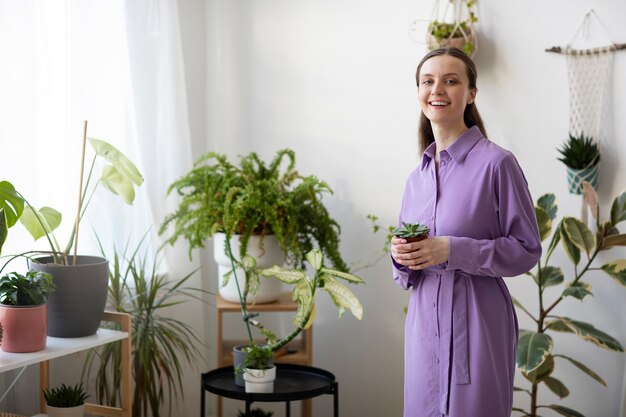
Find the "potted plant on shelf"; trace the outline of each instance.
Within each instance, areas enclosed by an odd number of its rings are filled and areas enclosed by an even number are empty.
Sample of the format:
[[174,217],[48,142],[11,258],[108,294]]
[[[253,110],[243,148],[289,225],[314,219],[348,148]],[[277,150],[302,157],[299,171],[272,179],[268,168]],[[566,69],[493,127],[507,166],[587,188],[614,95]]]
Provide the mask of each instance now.
[[168,241],[171,245],[179,238],[184,238],[189,244],[189,256],[194,248],[204,247],[205,239],[214,237],[214,252],[218,266],[218,274],[220,281],[220,294],[226,301],[239,302],[236,286],[240,285],[250,290],[247,301],[252,301],[256,293],[256,303],[275,301],[280,291],[280,283],[276,282],[274,288],[268,288],[265,281],[259,290],[259,276],[246,274],[243,269],[238,269],[241,282],[237,284],[231,278],[233,267],[231,260],[226,254],[224,241],[229,241],[235,255],[234,266],[240,268],[243,256],[254,255],[259,268],[283,264],[285,260],[294,267],[302,266],[307,252],[317,245],[337,270],[344,271],[348,269],[339,252],[339,225],[329,214],[322,201],[323,195],[333,193],[328,184],[311,175],[303,176],[295,168],[295,152],[288,149],[278,151],[269,164],[261,160],[255,152],[241,158],[238,165],[231,164],[226,156],[210,152],[201,157],[196,163],[193,169],[171,185],[167,193],[176,193],[182,198],[176,211],[167,216],[160,229],[163,234],[171,225],[174,229]]
[[[532,330],[520,329],[517,357],[517,367],[530,385],[530,389],[516,386],[515,390],[527,394],[530,398],[529,408],[513,408],[524,416],[537,417],[538,408],[547,408],[565,416],[582,416],[576,411],[558,404],[540,404],[539,389],[545,387],[562,399],[569,395],[569,390],[563,382],[554,376],[557,363],[566,361],[605,387],[607,383],[595,372],[578,360],[556,352],[551,332],[563,332],[573,334],[604,349],[616,352],[624,352],[624,348],[618,340],[598,329],[593,324],[557,314],[557,307],[567,300],[578,299],[581,303],[591,292],[591,285],[585,281],[590,270],[602,270],[622,285],[626,286],[626,260],[605,261],[600,267],[595,266],[595,261],[601,258],[600,253],[617,246],[626,246],[626,235],[619,232],[616,225],[626,220],[626,191],[616,198],[612,203],[610,219],[601,220],[597,197],[590,183],[583,182],[585,200],[591,210],[596,223],[596,233],[592,232],[582,221],[574,217],[565,217],[554,227],[557,211],[554,194],[547,194],[538,199],[535,209],[542,241],[552,236],[548,249],[535,270],[529,273],[537,287],[539,309],[534,313],[514,298],[513,301],[517,308],[530,317],[537,327]],[[550,264],[551,257],[559,242],[573,265],[572,272],[564,272],[560,266]],[[571,274],[559,296],[552,300],[546,299],[548,287],[555,287],[563,284],[567,274]]]
[[[48,303],[48,335],[56,337],[80,337],[94,334],[99,326],[105,306],[108,283],[108,260],[98,256],[77,255],[78,247],[79,225],[97,188],[101,185],[123,198],[129,204],[133,203],[135,195],[135,187],[142,184],[143,178],[133,163],[118,150],[107,142],[93,138],[86,138],[86,123],[83,141],[83,151],[79,179],[80,183],[76,214],[68,242],[64,247],[60,246],[54,232],[61,223],[62,215],[55,209],[48,207],[37,209],[7,181],[0,183],[0,201],[3,205],[7,226],[18,218],[35,240],[45,238],[50,246],[50,251],[31,251],[13,256],[10,260],[23,256],[29,258],[29,269],[50,273],[57,288]],[[85,147],[87,140],[95,152],[84,184]],[[109,163],[103,167],[100,178],[93,184],[92,180],[96,163],[99,158]],[[11,205],[15,208],[15,203],[24,210],[8,210],[6,206]],[[0,215],[0,240],[5,228]]]
[[48,417],[84,417],[85,401],[89,396],[84,389],[82,383],[74,386],[67,386],[63,383],[61,386],[42,390],[43,395],[46,402],[47,413]]
[[476,51],[477,45],[477,35],[474,26],[478,20],[475,8],[476,3],[475,0],[442,0],[447,2],[441,17],[438,16],[439,6],[438,1],[436,2],[435,7],[434,19],[429,22],[426,36],[428,48],[432,50],[442,47],[455,47],[462,50],[468,55],[473,57]]
[[393,229],[391,233],[395,236],[404,239],[409,243],[416,242],[428,238],[430,230],[428,227],[419,223],[409,223],[401,222],[402,225]]
[[[293,286],[292,293],[292,298],[298,306],[294,321],[294,329],[287,335],[280,339],[250,315],[247,311],[243,296],[241,294],[241,304],[243,319],[247,329],[250,344],[246,348],[246,355],[240,368],[235,364],[235,372],[243,370],[246,383],[246,391],[257,389],[259,385],[249,385],[248,382],[258,383],[257,377],[267,378],[273,376],[271,360],[275,352],[284,347],[305,329],[312,325],[315,314],[315,298],[320,291],[327,292],[339,310],[340,316],[348,309],[358,320],[362,318],[363,310],[360,302],[356,296],[341,280],[354,284],[365,283],[360,277],[338,270],[324,267],[322,250],[314,249],[305,255],[305,260],[312,270],[313,276],[309,277],[305,268],[299,269],[287,269],[277,265],[258,271],[259,275],[268,278],[274,278]],[[252,335],[251,327],[257,327],[266,339],[266,343],[261,345],[256,343]],[[243,261],[250,270],[255,268],[254,261],[247,256]],[[264,384],[263,393],[273,388],[273,379],[269,386]],[[228,245],[226,250],[230,253]]]
[[591,137],[587,137],[582,133],[577,136],[570,134],[569,139],[562,144],[561,148],[557,149],[562,156],[558,159],[566,165],[569,192],[573,194],[582,194],[582,182],[587,180],[596,190],[598,185],[598,165],[600,161],[600,154],[598,146]]
[[3,351],[22,353],[39,351],[45,349],[47,337],[47,299],[53,292],[55,287],[49,274],[41,272],[29,271],[24,275],[14,272],[9,273],[0,278],[0,320],[3,330],[2,342],[0,347]]

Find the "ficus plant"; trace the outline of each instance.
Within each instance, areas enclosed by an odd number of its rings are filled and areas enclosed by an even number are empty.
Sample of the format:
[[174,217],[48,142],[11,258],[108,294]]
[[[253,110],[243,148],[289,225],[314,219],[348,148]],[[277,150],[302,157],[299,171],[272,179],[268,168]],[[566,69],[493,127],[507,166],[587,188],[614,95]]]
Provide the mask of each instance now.
[[[564,302],[576,300],[581,302],[592,293],[591,285],[585,280],[589,271],[602,271],[622,285],[626,287],[626,259],[615,260],[597,266],[598,253],[617,246],[626,246],[626,234],[620,233],[616,226],[626,219],[626,192],[616,197],[612,204],[609,219],[602,219],[596,193],[590,183],[584,182],[584,197],[595,222],[595,234],[585,223],[574,217],[565,217],[556,224],[557,206],[554,194],[546,194],[537,200],[535,210],[542,242],[552,236],[547,250],[535,269],[529,273],[537,287],[538,311],[533,313],[514,298],[514,304],[534,322],[535,329],[520,329],[517,357],[517,366],[523,376],[530,384],[530,389],[516,387],[515,390],[528,396],[530,400],[527,408],[513,408],[517,412],[529,417],[537,417],[539,408],[550,409],[566,417],[581,417],[582,413],[559,404],[538,404],[538,389],[547,388],[563,400],[570,392],[566,385],[554,376],[556,365],[564,361],[569,362],[593,380],[605,386],[606,382],[596,373],[578,359],[559,353],[554,347],[553,332],[570,333],[601,348],[617,352],[624,352],[624,348],[618,340],[589,323],[558,314],[558,307]],[[551,263],[551,257],[559,244],[573,265],[566,270]],[[557,299],[547,299],[545,289],[557,286],[564,287]]]
[[[143,184],[143,177],[136,167],[125,155],[112,145],[102,140],[84,136],[83,141],[83,149],[80,173],[78,180],[80,186],[77,198],[77,209],[68,241],[63,247],[59,242],[54,233],[61,223],[62,217],[60,212],[50,207],[44,206],[37,209],[8,181],[0,181],[0,249],[6,240],[9,228],[19,220],[35,240],[45,237],[48,242],[51,254],[57,264],[67,264],[71,249],[74,248],[74,256],[77,250],[79,225],[99,184],[103,186],[113,193],[120,196],[127,204],[132,204],[135,197],[135,188]],[[87,141],[90,144],[94,153],[86,178],[84,178],[85,146]],[[101,157],[106,163],[103,167],[100,177],[93,183],[93,179],[96,162]],[[32,251],[39,254],[44,251]],[[21,255],[27,255],[31,252]]]

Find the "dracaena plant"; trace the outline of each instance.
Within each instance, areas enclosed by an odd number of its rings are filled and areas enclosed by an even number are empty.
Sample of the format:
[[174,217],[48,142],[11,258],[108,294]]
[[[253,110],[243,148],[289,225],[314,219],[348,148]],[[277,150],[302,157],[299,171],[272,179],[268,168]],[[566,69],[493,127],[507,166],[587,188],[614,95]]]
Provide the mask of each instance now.
[[[143,184],[143,177],[134,164],[116,148],[105,141],[84,136],[83,151],[79,177],[80,190],[77,200],[77,210],[69,238],[65,245],[61,246],[54,233],[61,223],[62,217],[61,213],[50,207],[45,206],[37,209],[8,181],[0,181],[0,250],[7,237],[8,228],[14,225],[18,219],[25,227],[35,240],[45,237],[48,242],[55,263],[67,264],[70,252],[73,247],[75,256],[77,251],[79,225],[98,186],[102,185],[113,193],[120,196],[127,204],[132,204],[135,197],[135,187]],[[92,147],[94,154],[86,178],[84,178],[85,146],[87,140]],[[107,164],[103,167],[100,178],[92,182],[94,171],[98,158],[104,159]]]
[[600,155],[598,146],[591,137],[587,137],[583,134],[576,136],[570,134],[569,139],[562,144],[561,148],[557,149],[561,156],[558,160],[562,162],[568,167],[574,169],[586,169],[597,165],[600,161]]
[[[535,269],[528,273],[533,279],[537,287],[539,310],[533,313],[514,298],[515,305],[535,322],[535,329],[520,329],[517,359],[517,367],[530,384],[530,389],[516,387],[515,389],[531,398],[527,408],[513,408],[524,416],[536,417],[540,408],[551,409],[564,416],[575,417],[583,416],[579,412],[558,404],[538,404],[538,389],[547,388],[562,399],[569,395],[569,390],[564,383],[554,376],[556,365],[563,361],[569,362],[595,381],[606,386],[605,381],[578,358],[573,358],[557,352],[551,334],[555,332],[570,333],[609,351],[623,352],[624,348],[618,340],[597,328],[592,324],[558,314],[558,307],[561,303],[576,300],[581,302],[591,294],[591,285],[585,281],[588,272],[594,270],[603,271],[621,285],[626,287],[626,259],[615,260],[598,266],[596,261],[599,253],[616,246],[626,246],[626,234],[620,233],[616,226],[626,219],[626,191],[613,200],[609,219],[601,219],[597,197],[592,185],[583,182],[585,200],[592,213],[596,230],[594,234],[585,223],[574,217],[565,217],[556,224],[557,208],[554,194],[547,194],[538,199],[535,209],[542,241],[552,236],[547,250]],[[551,256],[560,243],[572,264],[567,270],[551,263]],[[560,295],[554,299],[546,299],[545,288],[564,285]]]

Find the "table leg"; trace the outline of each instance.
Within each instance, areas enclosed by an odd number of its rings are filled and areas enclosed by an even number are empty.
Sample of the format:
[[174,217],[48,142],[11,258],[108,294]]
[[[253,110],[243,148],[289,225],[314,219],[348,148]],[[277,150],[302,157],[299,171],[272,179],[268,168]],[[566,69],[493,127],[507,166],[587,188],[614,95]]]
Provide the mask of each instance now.
[[205,392],[204,388],[201,383],[201,406],[200,417],[205,417]]
[[338,386],[337,382],[334,382],[333,385],[334,407],[334,417],[338,417]]
[[251,403],[247,398],[245,401],[246,405],[246,409],[245,416],[247,417],[251,417]]
[[286,401],[286,417],[290,417],[290,401]]

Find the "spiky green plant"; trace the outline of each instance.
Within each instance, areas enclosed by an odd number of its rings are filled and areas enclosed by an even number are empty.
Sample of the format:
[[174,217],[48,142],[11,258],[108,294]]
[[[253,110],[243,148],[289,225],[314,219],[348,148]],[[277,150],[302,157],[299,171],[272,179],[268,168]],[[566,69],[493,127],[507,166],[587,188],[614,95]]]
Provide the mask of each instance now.
[[[517,367],[525,378],[531,384],[530,389],[515,387],[516,391],[523,392],[531,398],[528,409],[516,408],[512,409],[526,417],[537,417],[538,408],[547,408],[567,417],[583,417],[579,412],[558,404],[538,404],[538,390],[544,386],[561,398],[569,396],[569,390],[564,383],[554,376],[556,364],[561,361],[569,362],[600,384],[607,385],[600,376],[578,360],[554,351],[554,342],[549,333],[560,332],[574,334],[602,348],[617,352],[625,352],[619,341],[589,323],[559,315],[556,308],[565,300],[577,299],[582,302],[586,296],[591,295],[591,287],[585,280],[587,271],[602,270],[622,285],[626,287],[626,259],[608,262],[598,268],[593,265],[600,252],[616,246],[626,246],[626,235],[619,232],[616,225],[626,220],[626,191],[613,201],[609,220],[601,220],[597,197],[593,188],[589,183],[583,182],[585,198],[596,222],[596,234],[592,233],[586,224],[574,217],[564,217],[552,232],[557,213],[557,207],[554,194],[547,194],[538,199],[535,210],[542,241],[553,235],[543,260],[539,260],[536,270],[528,273],[533,279],[537,287],[539,310],[533,314],[517,300],[512,300],[518,309],[530,317],[537,327],[533,330],[520,329],[517,357]],[[570,277],[559,297],[554,300],[546,300],[544,292],[546,288],[561,285],[565,280],[565,273],[561,267],[550,264],[550,257],[560,243],[573,265]]]
[[558,159],[570,168],[579,170],[589,168],[597,165],[600,161],[600,155],[598,146],[591,137],[586,137],[582,132],[579,136],[569,135],[569,139],[564,142],[561,147],[557,149],[562,156]]
[[426,226],[419,223],[408,223],[402,222],[402,226],[397,227],[393,229],[392,234],[400,238],[412,238],[421,236],[429,233],[430,229]]
[[47,405],[54,407],[64,408],[71,407],[76,407],[84,404],[89,395],[86,393],[82,383],[71,386],[63,384],[59,387],[54,387],[50,389],[43,389],[42,392]]
[[314,176],[302,176],[295,168],[295,152],[289,149],[283,149],[278,152],[269,164],[261,160],[255,152],[241,158],[238,166],[231,164],[225,155],[210,152],[202,156],[196,163],[193,169],[175,182],[169,187],[168,194],[174,192],[182,198],[176,211],[168,215],[161,226],[160,233],[165,233],[171,225],[174,229],[168,241],[171,245],[179,238],[184,238],[189,244],[189,256],[194,248],[202,248],[207,238],[218,232],[224,232],[229,239],[233,234],[241,235],[242,256],[246,254],[247,243],[252,235],[264,236],[273,234],[286,254],[290,265],[303,266],[305,254],[315,247],[319,247],[335,268],[344,271],[348,269],[339,251],[339,238],[340,228],[337,222],[331,218],[322,200],[323,194],[332,194],[331,187]]
[[[169,404],[169,416],[173,404],[179,397],[185,397],[181,389],[183,368],[185,364],[195,363],[199,353],[197,346],[203,344],[189,325],[168,315],[167,309],[191,299],[199,300],[203,290],[184,286],[195,271],[178,279],[168,280],[166,276],[159,272],[158,257],[150,265],[146,265],[147,253],[141,256],[143,239],[130,254],[127,247],[121,254],[114,250],[111,265],[109,291],[109,307],[116,311],[130,314],[132,325],[132,373],[134,381],[133,416],[157,417],[161,415],[159,409],[167,396],[172,400]],[[83,376],[89,375],[93,366],[97,366],[96,389],[98,399],[111,406],[120,406],[121,359],[120,342],[104,345],[96,355],[92,353],[88,356],[83,369]]]

